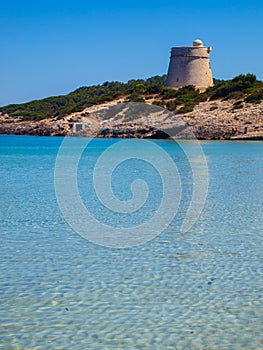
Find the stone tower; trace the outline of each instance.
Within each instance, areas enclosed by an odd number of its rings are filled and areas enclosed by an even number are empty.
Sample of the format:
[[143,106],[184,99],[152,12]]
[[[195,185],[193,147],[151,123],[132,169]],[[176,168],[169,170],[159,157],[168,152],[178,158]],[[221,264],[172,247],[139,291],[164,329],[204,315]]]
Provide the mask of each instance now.
[[210,65],[210,61],[209,54],[212,48],[210,47],[203,46],[203,42],[200,40],[195,40],[192,47],[176,47],[172,48],[169,67],[166,82],[165,84],[167,87],[178,88],[189,85],[193,85],[201,91],[203,91],[207,88],[213,85],[212,73]]

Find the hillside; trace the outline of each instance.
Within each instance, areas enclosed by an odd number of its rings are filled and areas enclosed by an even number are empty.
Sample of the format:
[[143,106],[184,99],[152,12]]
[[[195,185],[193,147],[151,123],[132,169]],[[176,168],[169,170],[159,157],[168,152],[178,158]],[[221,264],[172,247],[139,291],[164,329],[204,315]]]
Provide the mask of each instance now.
[[[0,107],[0,133],[40,135],[74,135],[106,137],[166,137],[170,135],[172,129],[183,121],[192,129],[197,137],[201,139],[260,138],[263,133],[263,82],[257,80],[254,74],[240,75],[229,81],[216,80],[214,86],[201,93],[192,86],[189,86],[176,90],[164,86],[165,76],[157,76],[144,80],[132,80],[127,83],[107,82],[101,85],[80,88],[67,95],[48,98],[27,103]],[[127,102],[140,102],[141,107],[145,104],[145,111],[131,108],[127,111]],[[74,126],[78,122],[78,127]]]

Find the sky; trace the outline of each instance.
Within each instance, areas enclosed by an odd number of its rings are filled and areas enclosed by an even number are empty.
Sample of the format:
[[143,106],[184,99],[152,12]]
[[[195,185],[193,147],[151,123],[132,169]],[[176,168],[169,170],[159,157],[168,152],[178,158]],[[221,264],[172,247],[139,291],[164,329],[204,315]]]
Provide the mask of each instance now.
[[213,76],[219,79],[230,79],[239,74],[253,73],[263,81],[263,25],[263,0],[183,0],[139,0],[100,0],[50,1],[11,0],[0,2],[0,106],[12,103],[19,103],[51,96],[66,94],[82,86],[101,84],[106,81],[120,81],[125,82],[131,79],[137,79],[166,74],[168,68],[171,46],[191,46],[194,39],[200,39],[208,46],[213,46],[210,56]]

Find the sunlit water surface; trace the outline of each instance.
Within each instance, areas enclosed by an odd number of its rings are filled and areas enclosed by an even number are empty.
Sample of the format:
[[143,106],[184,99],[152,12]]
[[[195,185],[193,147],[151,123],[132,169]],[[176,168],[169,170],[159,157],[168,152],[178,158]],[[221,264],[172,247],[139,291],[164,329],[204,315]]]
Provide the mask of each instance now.
[[[174,220],[167,229],[150,242],[128,249],[113,249],[93,244],[75,233],[63,218],[56,201],[54,186],[54,165],[62,138],[7,136],[0,136],[0,239],[1,249],[0,264],[1,268],[0,287],[1,296],[0,313],[0,348],[11,349],[263,349],[263,280],[262,276],[263,196],[263,144],[259,142],[203,142],[202,145],[209,169],[209,191],[205,207],[198,221],[188,233],[180,233],[180,223],[186,212],[185,207],[190,199],[192,186],[189,167],[185,161],[177,145],[169,141],[156,141],[159,145],[169,152],[178,164],[183,185],[181,205]],[[143,162],[126,162],[113,176],[113,188],[121,200],[127,200],[130,194],[130,181],[137,177],[146,176],[149,189],[149,196],[146,208],[136,214],[136,222],[144,222],[158,207],[158,194],[161,187],[160,175]],[[91,188],[93,168],[99,155],[116,140],[94,140],[90,148],[85,151],[79,166],[79,186],[84,202],[95,215],[106,223],[130,226],[135,223],[124,215],[117,219],[108,209],[104,212]]]

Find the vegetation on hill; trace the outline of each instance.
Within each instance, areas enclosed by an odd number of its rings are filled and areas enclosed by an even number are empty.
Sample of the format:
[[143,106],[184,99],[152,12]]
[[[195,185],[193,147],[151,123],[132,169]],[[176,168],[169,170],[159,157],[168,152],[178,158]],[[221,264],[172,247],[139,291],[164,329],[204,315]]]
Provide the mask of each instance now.
[[243,108],[243,102],[252,103],[260,103],[263,99],[263,82],[257,80],[255,75],[251,74],[241,74],[232,79],[227,81],[221,80],[214,80],[214,86],[201,93],[192,86],[188,86],[177,90],[172,89],[164,86],[166,76],[155,76],[145,80],[139,79],[135,80],[131,80],[126,83],[116,82],[106,82],[101,85],[97,85],[86,87],[82,87],[64,96],[56,96],[21,104],[13,104],[0,108],[1,113],[14,117],[21,117],[25,120],[39,120],[54,117],[61,118],[71,113],[79,112],[88,107],[114,100],[123,96],[127,101],[142,102],[149,100],[153,103],[169,109],[178,113],[186,113],[192,111],[194,107],[197,103],[209,100],[222,99],[236,99],[233,108]]
[[[214,86],[209,88],[204,92],[200,93],[192,86],[187,86],[178,90],[170,89],[172,88],[164,88],[160,94],[165,102],[162,104],[169,109],[178,113],[186,113],[192,111],[195,105],[200,102],[204,102],[208,100],[212,100],[221,99],[226,100],[231,99],[235,100],[233,107],[237,109],[243,107],[243,102],[252,103],[260,103],[263,99],[263,82],[257,80],[255,75],[251,74],[247,74],[245,75],[241,74],[232,79],[227,81],[221,80],[214,80]],[[183,106],[182,107],[178,109],[179,106]],[[171,99],[168,101],[164,100]]]

